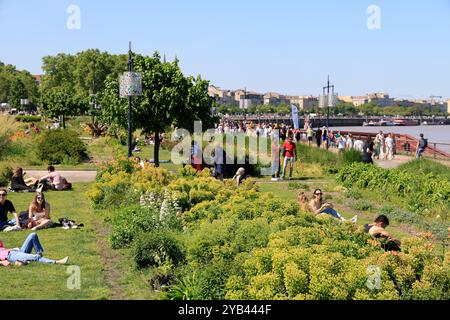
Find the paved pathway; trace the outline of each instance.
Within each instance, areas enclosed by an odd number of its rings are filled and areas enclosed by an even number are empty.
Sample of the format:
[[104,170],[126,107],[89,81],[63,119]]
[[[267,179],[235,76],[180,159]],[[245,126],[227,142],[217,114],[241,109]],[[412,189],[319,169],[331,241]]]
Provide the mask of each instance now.
[[[61,175],[66,178],[69,182],[74,183],[89,183],[94,181],[96,176],[96,171],[66,171],[60,170]],[[35,170],[25,170],[27,174],[26,173],[25,179],[28,178],[32,177],[39,178],[49,173],[47,171]]]

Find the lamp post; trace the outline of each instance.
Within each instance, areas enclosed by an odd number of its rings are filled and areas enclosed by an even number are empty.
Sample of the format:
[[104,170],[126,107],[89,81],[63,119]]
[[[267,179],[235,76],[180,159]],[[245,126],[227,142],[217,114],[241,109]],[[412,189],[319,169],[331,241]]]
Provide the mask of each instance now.
[[[330,80],[328,75],[328,77],[327,86],[323,87],[323,94],[324,100],[326,95],[326,97],[327,109],[327,120],[326,125],[328,129],[329,127],[330,108],[332,106],[333,102],[333,100],[330,100],[330,89],[332,89],[332,99],[334,99],[334,85],[330,85]],[[325,89],[326,91],[327,89],[327,93],[325,96]]]
[[133,96],[138,96],[142,95],[142,77],[140,73],[133,72],[133,65],[134,63],[133,58],[133,54],[131,48],[131,42],[129,42],[128,72],[125,72],[121,78],[120,76],[120,97],[128,97],[128,157],[132,156],[132,99]]

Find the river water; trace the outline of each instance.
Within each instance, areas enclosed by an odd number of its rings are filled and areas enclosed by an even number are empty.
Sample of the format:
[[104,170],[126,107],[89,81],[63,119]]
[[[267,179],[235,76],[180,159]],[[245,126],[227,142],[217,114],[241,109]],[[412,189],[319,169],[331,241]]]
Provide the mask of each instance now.
[[[331,128],[335,131],[339,130],[360,132],[375,133],[382,131],[386,134],[392,133],[403,134],[408,134],[414,137],[418,138],[422,132],[428,140],[429,144],[438,143],[437,148],[449,153],[450,153],[450,125],[443,125],[433,126],[429,126],[417,126],[405,127],[401,126],[397,127],[337,127]],[[447,145],[441,145],[443,144],[449,144]]]

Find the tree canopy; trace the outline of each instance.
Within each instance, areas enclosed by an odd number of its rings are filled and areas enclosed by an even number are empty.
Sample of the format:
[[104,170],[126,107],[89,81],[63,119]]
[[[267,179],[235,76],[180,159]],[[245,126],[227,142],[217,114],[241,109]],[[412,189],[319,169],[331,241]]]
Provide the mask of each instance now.
[[[165,131],[169,125],[189,130],[194,129],[194,121],[202,121],[204,129],[211,127],[215,121],[211,115],[211,110],[215,105],[215,100],[208,95],[209,82],[199,76],[195,78],[191,76],[185,77],[179,67],[177,58],[172,62],[163,62],[157,52],[151,57],[134,54],[134,71],[142,74],[142,96],[134,97],[132,106],[133,120],[133,129],[142,129],[146,134],[155,133],[155,164],[159,165],[158,153],[159,147],[159,134]],[[118,125],[123,128],[127,128],[127,115],[128,105],[127,100],[119,97],[119,82],[117,76],[109,76],[105,84],[105,89],[100,98],[101,108],[101,118],[105,123]]]
[[33,76],[27,71],[18,71],[15,66],[10,65],[6,65],[0,61],[0,103],[8,103],[11,107],[21,109],[20,99],[29,99],[29,107],[33,106],[37,103],[38,97],[38,90]]

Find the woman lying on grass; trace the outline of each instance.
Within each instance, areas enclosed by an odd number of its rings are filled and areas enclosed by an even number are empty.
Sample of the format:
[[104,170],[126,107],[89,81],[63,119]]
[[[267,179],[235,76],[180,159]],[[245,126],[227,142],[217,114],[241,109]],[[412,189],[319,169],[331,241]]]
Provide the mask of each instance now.
[[[51,264],[66,264],[68,260],[68,256],[60,260],[53,260],[42,257],[44,250],[42,246],[36,233],[31,233],[27,238],[20,249],[5,249],[2,242],[0,240],[0,265],[4,266],[8,266],[14,264],[20,266],[28,263],[34,261]],[[35,254],[31,254],[34,247]]]

